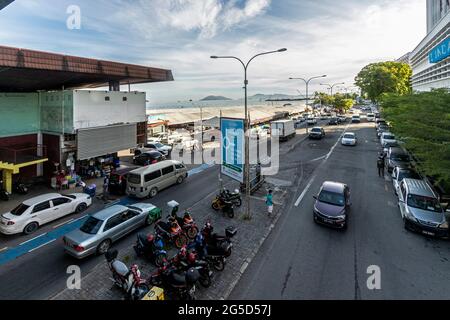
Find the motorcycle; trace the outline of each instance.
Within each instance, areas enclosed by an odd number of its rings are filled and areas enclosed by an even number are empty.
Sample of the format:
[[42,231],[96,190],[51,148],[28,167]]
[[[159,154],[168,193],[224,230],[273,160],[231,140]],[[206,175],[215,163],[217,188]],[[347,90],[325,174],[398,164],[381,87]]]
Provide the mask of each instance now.
[[124,291],[127,299],[136,300],[140,300],[144,295],[150,291],[150,289],[146,281],[141,278],[141,273],[137,265],[133,264],[130,270],[121,260],[117,260],[118,252],[117,250],[109,250],[105,253],[105,257],[108,263],[108,266],[111,271],[113,275],[113,279],[111,279],[114,283],[116,285]]
[[195,251],[188,252],[187,247],[185,246],[168,262],[173,266],[179,270],[184,271],[188,270],[190,268],[194,268],[198,271],[200,276],[199,283],[205,288],[209,288],[212,282],[211,280],[212,272],[209,267],[209,263],[206,261],[200,259]]
[[196,283],[199,281],[200,277],[199,271],[194,268],[190,268],[186,271],[179,271],[176,267],[166,263],[156,271],[151,277],[149,281],[152,285],[164,288],[167,292],[182,300],[195,300]]
[[185,211],[183,218],[177,216],[177,215],[176,211],[172,211],[171,216],[171,218],[175,219],[177,222],[185,232],[189,239],[195,239],[199,231],[199,230],[193,218],[189,212]]
[[231,192],[227,189],[223,189],[223,191],[218,196],[228,201],[232,201],[235,206],[239,207],[242,205],[242,201],[240,192],[237,188],[234,192]]
[[167,257],[167,253],[164,249],[164,244],[161,236],[157,235],[155,236],[151,234],[147,235],[140,233],[137,236],[136,245],[133,247],[138,257],[144,256],[148,258],[158,267],[162,266]]
[[199,233],[196,238],[195,241],[190,244],[188,248],[196,253],[199,259],[206,261],[210,267],[218,271],[223,271],[225,267],[226,260],[226,256],[229,256],[231,253],[231,248],[232,244],[227,244],[227,247],[230,246],[229,248],[215,247],[207,245],[202,233]]
[[3,182],[4,181],[0,180],[0,200],[6,201],[10,200],[9,199],[10,194],[3,188]]
[[228,200],[218,195],[212,202],[212,208],[217,211],[221,210],[226,214],[227,214],[229,218],[234,218],[234,202],[230,200]]
[[20,178],[16,182],[13,187],[13,191],[18,194],[24,195],[28,194],[29,189],[29,185],[23,184]]
[[165,222],[160,219],[160,220],[155,223],[155,230],[157,234],[168,239],[172,243],[179,249],[188,243],[188,239],[183,230],[175,220],[171,220],[169,223]]
[[209,249],[209,252],[217,254],[223,254],[227,257],[231,256],[232,245],[231,239],[237,232],[236,228],[230,226],[225,229],[225,235],[220,235],[216,233],[213,233],[214,229],[210,222],[208,220],[204,226],[202,230],[202,234],[205,242]]

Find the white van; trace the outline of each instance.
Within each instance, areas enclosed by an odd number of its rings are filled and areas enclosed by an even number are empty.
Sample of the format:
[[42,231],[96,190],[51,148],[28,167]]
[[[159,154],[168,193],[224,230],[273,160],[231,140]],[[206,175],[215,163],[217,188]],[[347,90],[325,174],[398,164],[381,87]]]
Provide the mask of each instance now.
[[370,122],[375,122],[375,114],[373,113],[368,113],[366,117],[367,117],[367,121]]
[[134,170],[128,173],[127,180],[127,195],[138,198],[154,197],[160,191],[175,184],[180,184],[187,178],[188,174],[186,166],[181,162],[173,160],[167,160]]

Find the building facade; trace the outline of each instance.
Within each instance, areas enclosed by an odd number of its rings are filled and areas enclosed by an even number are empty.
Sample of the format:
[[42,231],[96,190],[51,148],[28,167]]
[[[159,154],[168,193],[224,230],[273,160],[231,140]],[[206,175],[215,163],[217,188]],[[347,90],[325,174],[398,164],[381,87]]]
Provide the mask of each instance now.
[[410,55],[410,63],[413,69],[412,86],[414,91],[428,91],[439,88],[450,88],[450,0],[427,0],[427,35],[413,51]]

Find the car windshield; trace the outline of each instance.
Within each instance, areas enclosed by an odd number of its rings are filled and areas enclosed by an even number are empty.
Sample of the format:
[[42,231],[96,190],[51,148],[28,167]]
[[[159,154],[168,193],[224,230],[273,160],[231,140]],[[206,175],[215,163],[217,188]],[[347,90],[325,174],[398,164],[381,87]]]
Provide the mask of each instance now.
[[395,136],[393,135],[384,135],[384,139],[393,140],[395,140]]
[[319,128],[314,128],[311,130],[312,132],[321,133],[321,129]]
[[19,205],[11,211],[11,215],[12,214],[16,216],[20,216],[30,207],[26,205],[22,203],[22,204]]
[[160,143],[156,143],[154,144],[157,148],[161,148],[165,146],[164,145]]
[[400,171],[398,175],[398,181],[402,181],[405,178],[416,179],[420,179],[420,177],[416,172],[412,171]]
[[354,135],[350,134],[345,134],[344,137],[346,139],[354,139]]
[[128,177],[128,181],[131,183],[136,184],[140,184],[141,182],[141,176],[137,174],[129,174]]
[[408,197],[407,202],[408,206],[415,208],[421,209],[426,211],[437,212],[442,212],[442,208],[440,205],[438,200],[434,198],[422,196],[411,194],[409,194]]
[[409,156],[405,154],[392,154],[391,157],[393,160],[398,161],[402,161],[406,162],[410,160]]
[[336,193],[323,190],[320,194],[318,198],[318,201],[329,204],[337,206],[344,206],[345,203],[344,196],[341,194]]
[[76,196],[68,194],[67,194],[64,196],[72,199],[76,199]]
[[89,217],[86,221],[80,228],[81,231],[90,234],[97,234],[97,233],[101,226],[103,221],[93,217]]

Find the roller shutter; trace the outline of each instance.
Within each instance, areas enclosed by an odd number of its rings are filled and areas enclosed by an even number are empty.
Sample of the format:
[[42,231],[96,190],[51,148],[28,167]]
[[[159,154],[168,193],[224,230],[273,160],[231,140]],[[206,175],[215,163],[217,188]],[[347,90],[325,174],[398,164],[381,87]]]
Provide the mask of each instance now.
[[135,148],[137,144],[137,131],[136,124],[129,124],[125,125],[121,125],[78,130],[77,139],[77,160],[84,160],[105,155],[132,148]]

